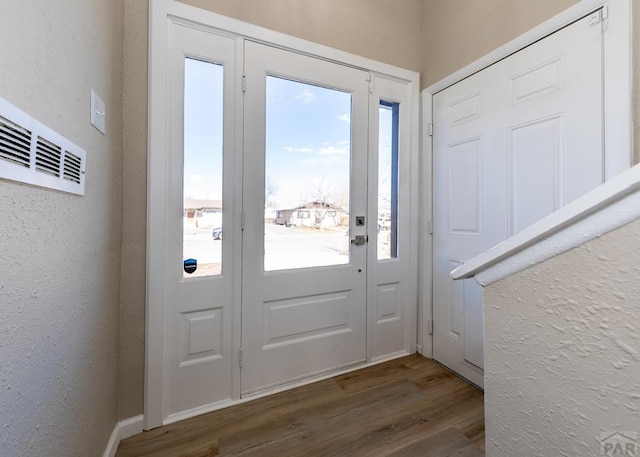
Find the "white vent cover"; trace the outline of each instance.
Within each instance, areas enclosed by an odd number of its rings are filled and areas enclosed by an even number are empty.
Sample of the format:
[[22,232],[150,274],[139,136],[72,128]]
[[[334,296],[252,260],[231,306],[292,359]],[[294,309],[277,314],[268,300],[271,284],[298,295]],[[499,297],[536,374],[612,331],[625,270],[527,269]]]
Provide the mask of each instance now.
[[80,195],[85,195],[85,181],[86,151],[85,151],[4,100],[0,97],[0,178],[8,179]]

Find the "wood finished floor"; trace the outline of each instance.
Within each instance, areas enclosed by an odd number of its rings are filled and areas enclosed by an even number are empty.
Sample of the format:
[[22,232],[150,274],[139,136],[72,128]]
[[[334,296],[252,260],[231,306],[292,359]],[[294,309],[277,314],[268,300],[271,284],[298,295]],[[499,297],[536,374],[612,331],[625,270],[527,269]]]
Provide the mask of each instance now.
[[263,457],[302,457],[311,456],[334,457],[383,457],[484,457],[484,425],[483,392],[453,375],[434,362],[417,355],[413,355],[207,414],[139,434],[121,442],[116,457],[199,457],[222,456]]

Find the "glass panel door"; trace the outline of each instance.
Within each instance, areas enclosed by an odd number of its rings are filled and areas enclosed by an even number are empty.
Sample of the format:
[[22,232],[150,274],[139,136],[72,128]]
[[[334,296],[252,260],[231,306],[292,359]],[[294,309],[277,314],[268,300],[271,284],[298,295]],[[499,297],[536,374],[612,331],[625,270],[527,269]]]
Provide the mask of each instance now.
[[[244,142],[245,155],[243,205],[245,224],[243,244],[242,307],[242,332],[243,364],[241,383],[242,395],[248,395],[280,384],[366,362],[366,249],[368,94],[369,73],[322,60],[248,41],[245,46],[245,70],[246,76]],[[350,243],[357,238],[365,242]]]
[[[166,226],[166,236],[158,238],[157,249],[165,249],[164,281],[154,281],[153,293],[158,289],[168,304],[164,318],[167,338],[163,345],[166,352],[166,403],[162,409],[169,417],[200,406],[230,399],[233,393],[233,385],[228,381],[239,369],[233,350],[234,302],[239,302],[239,292],[234,281],[239,275],[238,249],[234,249],[234,242],[240,245],[239,208],[233,197],[242,190],[233,186],[241,180],[234,168],[234,123],[236,111],[234,83],[236,79],[235,40],[179,24],[170,24],[171,45],[167,63],[169,99],[165,110],[168,121],[155,127],[154,135],[167,138],[168,144],[158,152],[155,161],[167,166],[165,180],[155,182],[155,193],[166,197],[161,204],[166,205],[164,213],[151,222],[152,228]],[[222,228],[224,210],[225,237],[215,231]]]
[[387,359],[390,355],[410,352],[415,343],[415,313],[417,300],[415,292],[417,288],[415,281],[417,244],[411,242],[411,218],[412,192],[412,174],[417,171],[411,165],[411,112],[410,91],[407,83],[375,75],[370,110],[371,128],[370,132],[369,193],[370,213],[377,218],[375,229],[369,231],[371,239],[370,254],[368,260],[368,286],[367,307],[369,319],[368,347],[370,360]]

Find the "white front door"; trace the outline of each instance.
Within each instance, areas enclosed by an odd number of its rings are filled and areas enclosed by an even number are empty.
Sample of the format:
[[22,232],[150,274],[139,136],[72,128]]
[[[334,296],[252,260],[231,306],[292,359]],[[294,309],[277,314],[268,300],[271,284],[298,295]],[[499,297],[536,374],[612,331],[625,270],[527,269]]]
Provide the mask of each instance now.
[[450,276],[451,270],[575,199],[603,182],[603,149],[602,32],[599,12],[571,25],[435,95],[434,101],[434,204],[433,273],[434,277],[433,338],[434,358],[476,384],[483,385],[483,320],[481,287],[473,280],[453,281]]
[[[249,394],[287,382],[367,362],[366,322],[367,208],[368,72],[252,42],[245,42],[246,89],[244,103],[245,121],[244,158],[246,165],[244,175],[244,233],[242,291],[242,394]],[[350,243],[360,237],[362,242]]]
[[413,353],[416,346],[416,232],[412,193],[416,190],[415,164],[417,74],[405,72],[390,76],[255,42],[228,32],[168,15],[164,50],[154,53],[153,101],[149,185],[148,336],[146,426],[151,427],[228,405],[257,392],[372,362]]

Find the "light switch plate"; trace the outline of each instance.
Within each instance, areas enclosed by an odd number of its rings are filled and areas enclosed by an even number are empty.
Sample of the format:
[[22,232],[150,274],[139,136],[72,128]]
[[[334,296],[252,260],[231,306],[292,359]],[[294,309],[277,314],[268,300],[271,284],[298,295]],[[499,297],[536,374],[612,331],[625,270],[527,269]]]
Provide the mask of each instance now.
[[91,124],[103,134],[105,134],[105,124],[106,112],[104,103],[92,88],[91,93]]

